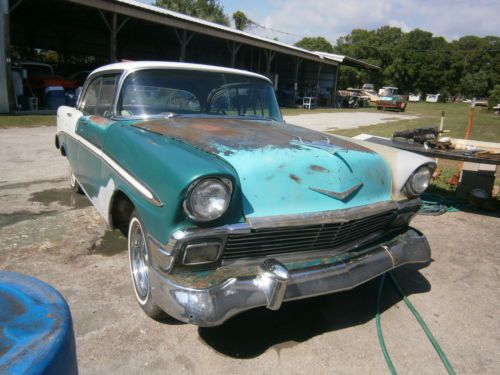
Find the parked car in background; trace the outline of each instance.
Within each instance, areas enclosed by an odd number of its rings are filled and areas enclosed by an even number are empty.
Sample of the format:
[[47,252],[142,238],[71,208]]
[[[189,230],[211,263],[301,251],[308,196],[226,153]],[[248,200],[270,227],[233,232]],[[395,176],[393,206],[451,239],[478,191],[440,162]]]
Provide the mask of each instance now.
[[378,110],[389,109],[393,109],[398,110],[404,112],[406,108],[407,102],[407,96],[402,95],[398,95],[398,88],[394,87],[383,87],[379,92],[380,98],[376,102],[376,106]]
[[380,88],[378,92],[378,95],[382,97],[383,96],[387,97],[392,96],[397,94],[398,90],[398,88],[396,87],[387,86]]
[[421,100],[421,94],[416,94],[410,93],[408,99],[409,102],[420,102]]
[[426,97],[426,102],[433,103],[437,103],[441,94],[427,94]]
[[78,87],[79,86],[83,86],[83,85],[85,81],[92,71],[90,70],[82,70],[84,71],[79,71],[72,74],[67,78],[73,81],[76,81]]
[[53,68],[50,64],[24,61],[25,62],[20,62],[20,66],[27,71],[27,79],[31,89],[40,102],[40,108],[55,109],[69,101],[73,101],[74,97],[74,91],[78,86],[77,81],[65,78],[59,75],[55,74]]
[[363,84],[362,89],[364,90],[371,91],[375,91],[374,86],[373,84]]
[[137,301],[146,314],[156,319],[169,315],[182,321],[202,326],[220,325],[233,316],[249,309],[262,306],[275,310],[284,302],[350,289],[400,265],[430,261],[430,248],[424,235],[408,226],[421,205],[419,197],[428,185],[436,164],[428,158],[383,146],[317,132],[285,123],[278,107],[272,83],[267,77],[245,71],[197,64],[157,62],[129,62],[110,65],[97,69],[88,77],[76,108],[64,106],[58,109],[56,145],[70,163],[70,187],[86,194],[109,225],[127,234],[132,284]]

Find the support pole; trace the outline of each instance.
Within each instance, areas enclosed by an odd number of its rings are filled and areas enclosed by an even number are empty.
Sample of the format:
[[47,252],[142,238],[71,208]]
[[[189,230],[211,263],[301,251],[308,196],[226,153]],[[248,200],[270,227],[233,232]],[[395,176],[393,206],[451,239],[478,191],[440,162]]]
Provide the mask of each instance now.
[[230,66],[234,68],[235,67],[236,57],[241,47],[241,43],[227,41],[227,45],[231,55],[230,64]]
[[298,75],[300,67],[302,63],[303,59],[296,57],[294,60],[295,64],[294,75],[294,101],[296,101],[298,96]]
[[336,106],[337,90],[338,78],[340,71],[340,65],[337,65],[335,70],[335,74],[334,85],[332,88],[333,106],[334,108]]
[[266,71],[265,75],[268,76],[270,75],[271,65],[274,58],[276,54],[274,51],[266,50],[264,52],[266,59]]
[[109,58],[110,62],[117,62],[117,38],[118,34],[129,20],[128,17],[122,20],[122,21],[118,26],[118,16],[116,13],[112,13],[111,24],[108,20],[103,12],[99,9],[99,13],[103,21],[108,29],[110,33],[110,53]]
[[320,63],[318,63],[318,67],[317,76],[316,85],[315,96],[318,97],[319,91],[319,86],[320,76],[322,68],[322,64]]
[[13,100],[13,93],[11,81],[10,54],[10,39],[9,35],[10,31],[9,22],[9,1],[0,1],[0,113],[7,113],[11,112],[14,101]]
[[187,46],[195,34],[194,33],[190,33],[186,30],[185,29],[181,30],[177,29],[174,29],[174,31],[178,40],[180,44],[180,55],[179,60],[180,62],[184,62],[186,58],[186,50]]

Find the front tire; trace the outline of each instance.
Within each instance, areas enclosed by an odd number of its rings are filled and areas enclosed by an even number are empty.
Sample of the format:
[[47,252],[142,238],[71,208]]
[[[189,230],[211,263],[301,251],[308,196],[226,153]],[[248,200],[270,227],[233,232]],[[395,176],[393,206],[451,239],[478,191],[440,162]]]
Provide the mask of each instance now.
[[146,233],[143,225],[136,211],[134,210],[130,219],[128,233],[128,240],[129,260],[133,286],[136,299],[144,312],[150,317],[155,320],[164,320],[168,315],[156,304],[152,293],[150,281],[150,257],[146,239]]

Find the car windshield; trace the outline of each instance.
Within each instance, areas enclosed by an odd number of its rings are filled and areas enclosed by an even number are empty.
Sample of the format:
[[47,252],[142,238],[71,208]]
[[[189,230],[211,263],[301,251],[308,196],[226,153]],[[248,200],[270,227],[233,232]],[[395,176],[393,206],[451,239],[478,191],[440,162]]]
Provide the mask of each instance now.
[[124,82],[118,104],[117,115],[124,117],[149,116],[153,117],[170,116],[217,116],[282,121],[272,85],[264,79],[244,75],[190,70],[153,69],[149,70],[140,70],[129,75]]

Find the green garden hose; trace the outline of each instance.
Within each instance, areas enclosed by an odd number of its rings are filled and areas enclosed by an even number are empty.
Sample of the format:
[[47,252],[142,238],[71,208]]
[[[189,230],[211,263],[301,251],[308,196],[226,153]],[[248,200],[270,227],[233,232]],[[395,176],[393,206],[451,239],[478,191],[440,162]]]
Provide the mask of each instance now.
[[464,204],[454,199],[446,198],[440,195],[436,194],[428,193],[424,193],[421,198],[422,202],[422,207],[419,211],[419,215],[432,215],[434,216],[441,215],[447,212],[456,212],[460,211],[460,207],[463,207]]
[[[388,273],[393,285],[402,297],[406,305],[412,313],[425,333],[441,360],[449,375],[456,375],[454,369],[437,341],[421,316],[413,305],[409,300],[395,278],[392,272],[388,272]],[[378,292],[376,318],[376,326],[379,343],[388,367],[392,375],[397,375],[395,367],[390,357],[386,347],[382,332],[380,318],[380,308],[382,293],[386,275],[383,275],[381,279]]]

